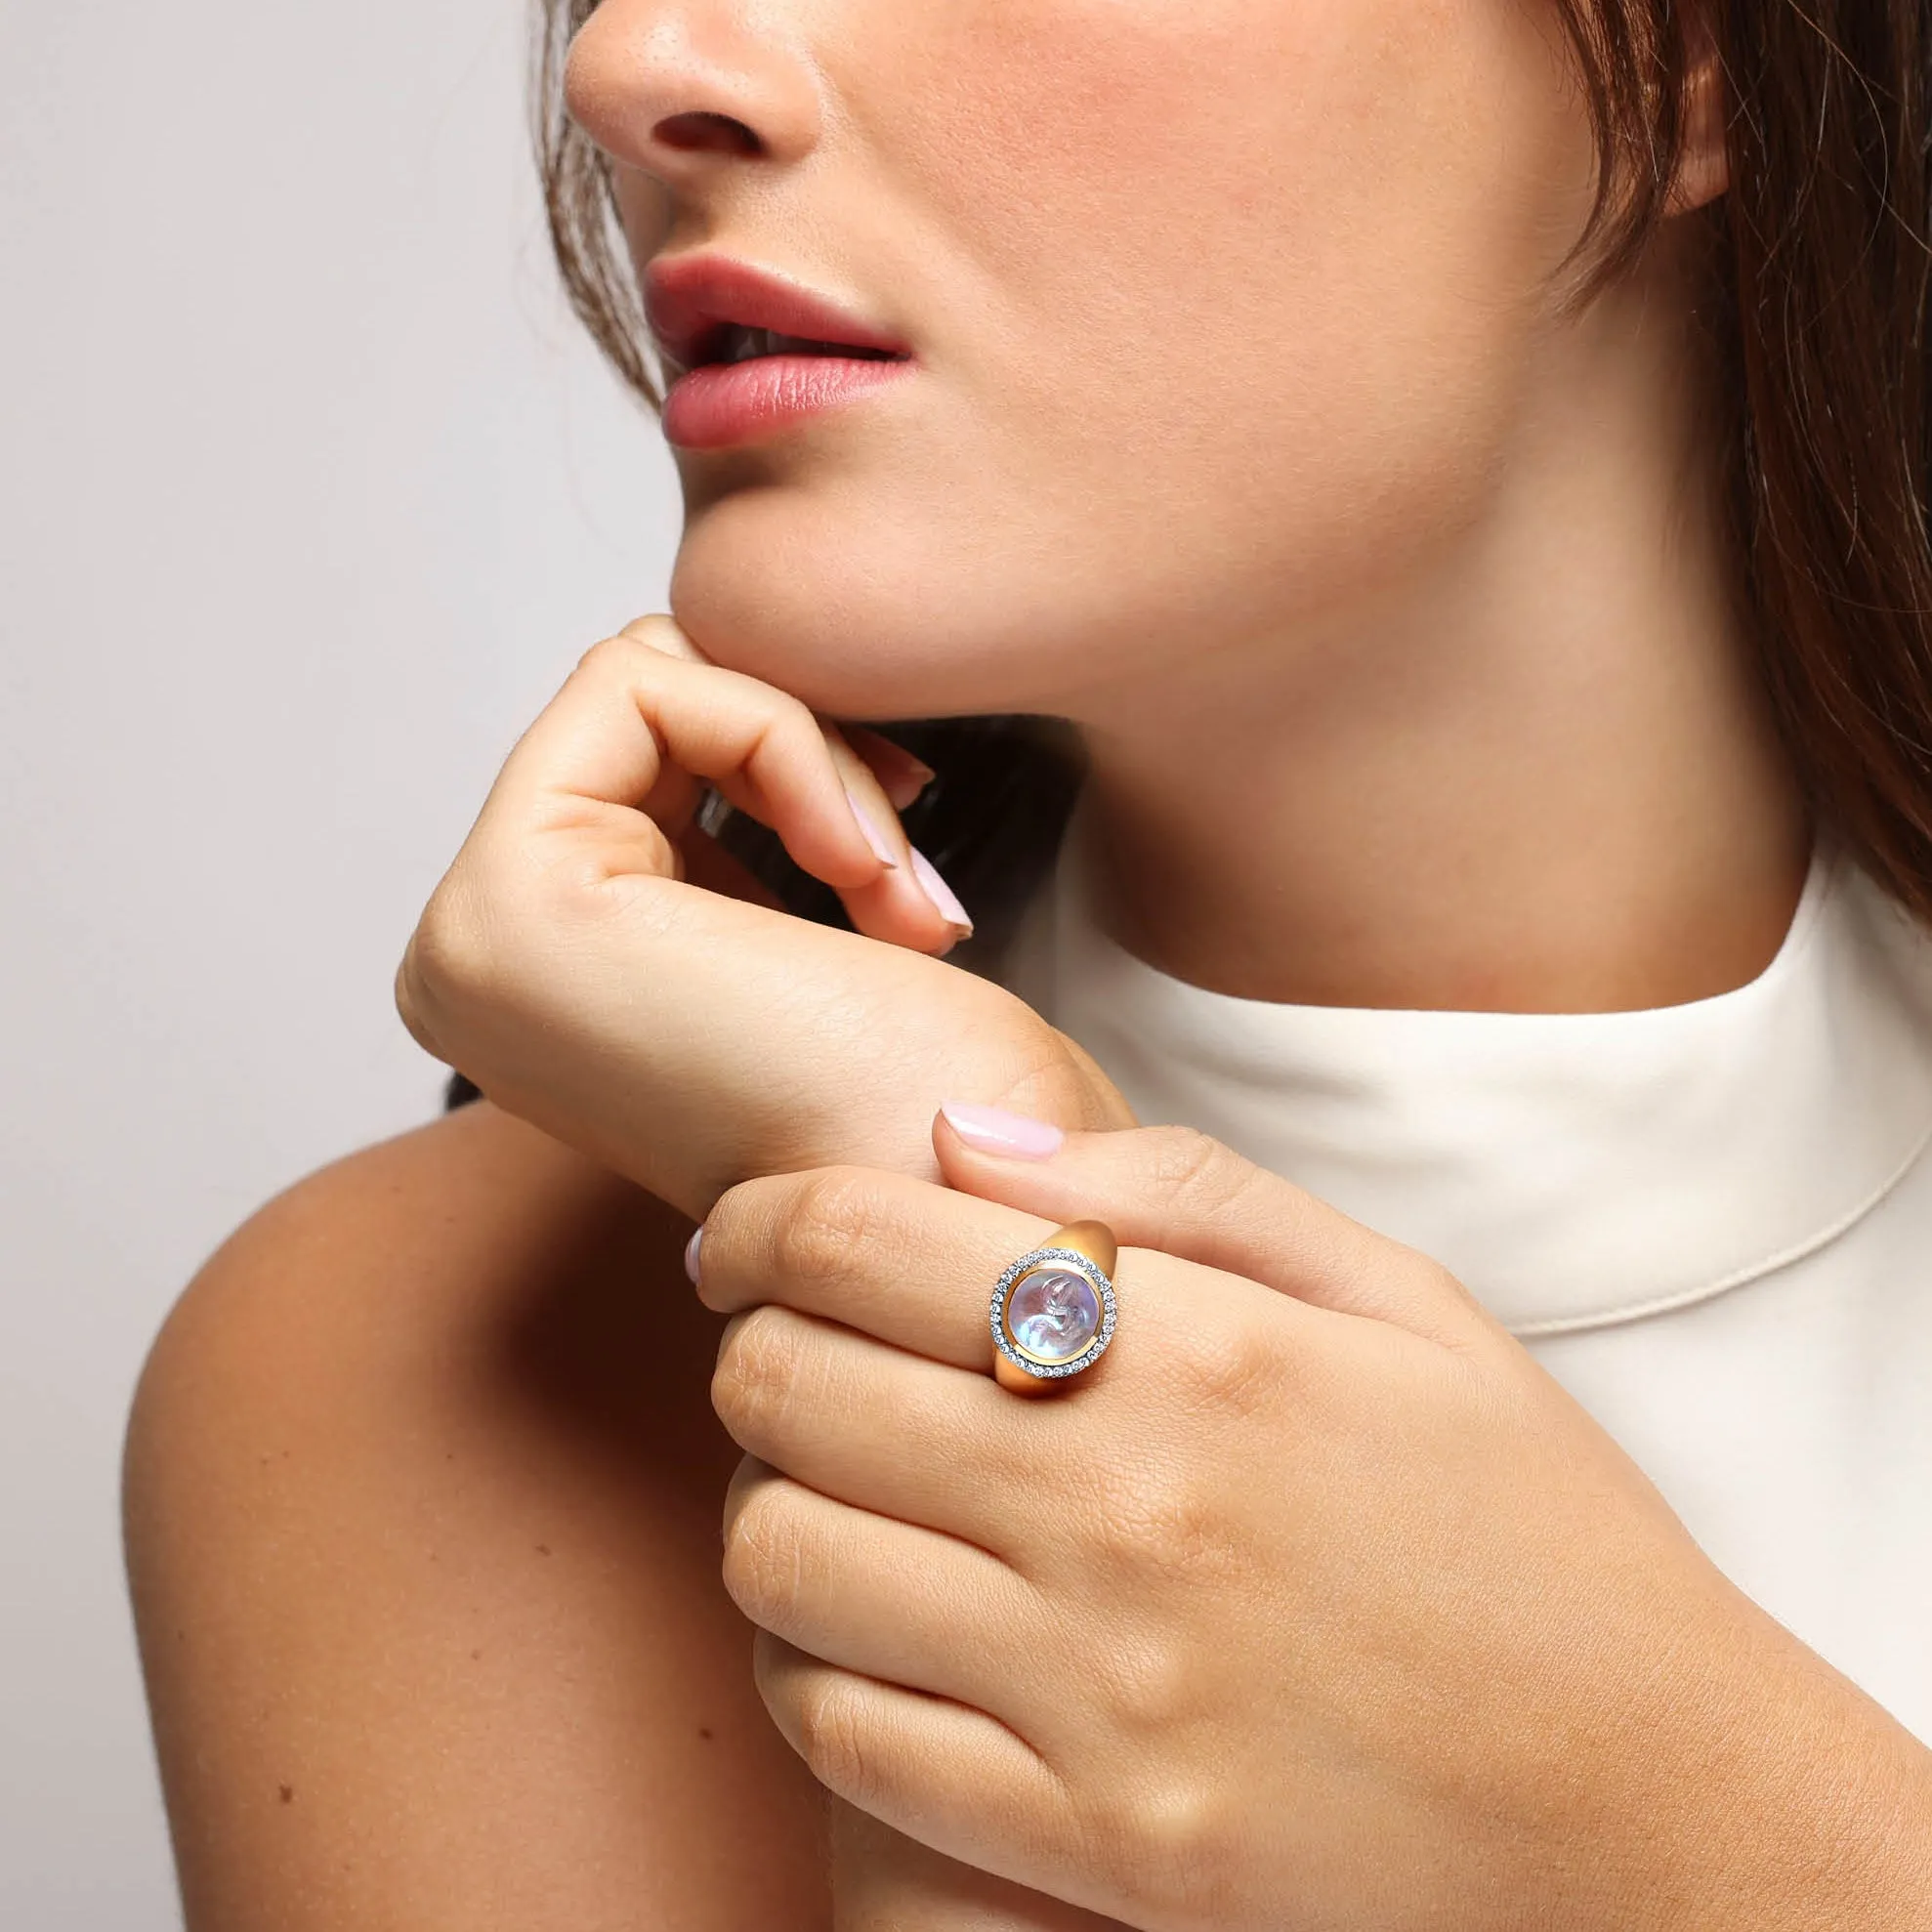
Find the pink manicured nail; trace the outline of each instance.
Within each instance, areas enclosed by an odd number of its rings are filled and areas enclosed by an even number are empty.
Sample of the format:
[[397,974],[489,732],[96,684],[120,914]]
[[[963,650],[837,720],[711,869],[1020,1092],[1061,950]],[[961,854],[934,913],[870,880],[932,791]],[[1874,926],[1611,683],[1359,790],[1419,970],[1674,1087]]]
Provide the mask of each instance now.
[[897,869],[899,862],[880,829],[854,794],[848,789],[846,794],[854,818],[873,854],[888,868]]
[[977,1151],[1002,1156],[1041,1160],[1054,1155],[1064,1143],[1063,1131],[1049,1123],[988,1107],[958,1103],[945,1103],[939,1110],[956,1135]]
[[684,1250],[684,1264],[688,1277],[694,1286],[699,1282],[699,1262],[703,1229],[701,1225],[693,1232]]
[[959,929],[962,937],[970,937],[974,929],[970,915],[925,856],[915,848],[909,848],[913,873],[929,899],[945,919]]
[[894,808],[903,813],[914,802],[937,776],[935,771],[899,745],[890,748],[903,766],[888,774],[879,772],[874,766],[874,772]]

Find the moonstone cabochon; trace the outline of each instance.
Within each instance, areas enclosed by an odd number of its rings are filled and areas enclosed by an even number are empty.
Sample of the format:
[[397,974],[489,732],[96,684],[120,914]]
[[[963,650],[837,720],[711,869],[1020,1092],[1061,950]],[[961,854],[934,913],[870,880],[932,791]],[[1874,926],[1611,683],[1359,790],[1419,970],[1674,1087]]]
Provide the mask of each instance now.
[[1006,1305],[1006,1327],[1020,1349],[1050,1364],[1068,1361],[1082,1353],[1098,1330],[1103,1311],[1099,1293],[1084,1276],[1068,1268],[1049,1265],[1029,1271],[1010,1288]]
[[[993,1291],[989,1313],[993,1343],[1009,1361],[1036,1379],[1071,1375],[1091,1365],[1111,1342],[1116,1320],[1116,1301],[1111,1280],[1089,1256],[1071,1248],[1045,1247],[1021,1256],[1004,1271]],[[1010,1310],[1009,1297],[1031,1276],[1064,1277],[1070,1274],[1079,1278],[1091,1294],[1098,1326],[1089,1326],[1082,1346],[1076,1334],[1084,1320],[1083,1299],[1064,1282],[1053,1295],[1043,1286],[1038,1295],[1043,1307],[1034,1310],[1028,1302]],[[1077,1352],[1059,1359],[1037,1355],[1018,1340],[1009,1324],[1009,1315],[1020,1322],[1022,1330],[1049,1343],[1077,1347]],[[1043,1334],[1036,1317],[1051,1314]]]

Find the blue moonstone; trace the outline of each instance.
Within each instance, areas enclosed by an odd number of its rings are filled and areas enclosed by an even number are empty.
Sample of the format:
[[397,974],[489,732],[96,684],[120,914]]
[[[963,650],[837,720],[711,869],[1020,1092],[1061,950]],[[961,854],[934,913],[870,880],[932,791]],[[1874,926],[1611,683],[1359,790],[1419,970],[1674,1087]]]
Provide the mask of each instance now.
[[1063,1267],[1046,1266],[1027,1274],[1010,1289],[1005,1316],[1011,1336],[1024,1350],[1049,1363],[1065,1362],[1082,1353],[1093,1340],[1102,1321],[1102,1304],[1096,1289],[1083,1275]]

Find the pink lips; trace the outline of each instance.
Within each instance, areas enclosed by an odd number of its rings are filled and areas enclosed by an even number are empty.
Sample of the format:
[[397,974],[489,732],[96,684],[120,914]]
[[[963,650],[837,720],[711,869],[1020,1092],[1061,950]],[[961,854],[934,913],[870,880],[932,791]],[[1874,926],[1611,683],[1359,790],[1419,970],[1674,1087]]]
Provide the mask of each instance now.
[[779,354],[736,363],[704,365],[680,377],[666,393],[661,422],[668,442],[688,450],[727,447],[842,404],[873,389],[902,380],[914,366],[908,361],[880,361],[818,356]]
[[[723,255],[688,255],[653,261],[645,273],[646,311],[653,335],[676,376],[664,399],[663,429],[669,442],[687,449],[718,448],[752,440],[903,379],[915,367],[905,344],[812,293]],[[721,329],[733,323],[824,343],[886,352],[903,359],[783,353],[731,363],[701,360],[714,351]]]

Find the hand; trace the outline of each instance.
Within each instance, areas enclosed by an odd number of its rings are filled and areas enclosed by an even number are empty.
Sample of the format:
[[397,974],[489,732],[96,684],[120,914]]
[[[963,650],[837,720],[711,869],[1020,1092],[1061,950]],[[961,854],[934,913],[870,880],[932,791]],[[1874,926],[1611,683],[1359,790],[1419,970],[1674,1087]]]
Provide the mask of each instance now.
[[[398,974],[398,1006],[417,1041],[469,1075],[489,1097],[696,1218],[726,1187],[744,1178],[846,1159],[931,1174],[930,1109],[947,1091],[1026,1107],[1070,1125],[1128,1124],[1132,1114],[1088,1058],[1008,992],[934,958],[959,932],[922,888],[894,810],[917,792],[920,773],[882,738],[830,727],[785,693],[710,664],[668,617],[649,616],[595,647],[513,752],[461,852],[426,907]],[[839,1932],[871,1927],[1070,1932],[1083,1917],[945,1861],[834,1803],[831,1861]],[[797,920],[771,904],[704,890],[685,877],[685,855],[718,861],[690,825],[705,780],[779,833],[799,864],[836,888],[863,938]]]
[[[1169,1129],[1075,1136],[1036,1163],[995,1156],[939,1124],[934,1146],[952,1189],[847,1168],[746,1183],[717,1202],[701,1240],[701,1297],[735,1316],[721,1346],[713,1401],[746,1456],[727,1505],[726,1581],[760,1633],[758,1681],[774,1719],[831,1791],[948,1856],[1153,1932],[1358,1928],[1899,1927],[1932,1921],[1932,1784],[1922,1746],[1728,1583],[1620,1449],[1444,1271],[1198,1137]],[[1012,1396],[987,1374],[989,1284],[1058,1223],[1092,1214],[1121,1235],[1119,1331],[1081,1380],[1042,1400]]]
[[[885,784],[841,734],[783,693],[708,663],[668,617],[651,616],[594,647],[510,755],[464,846],[425,908],[397,976],[398,1008],[418,1042],[470,1076],[488,1097],[695,1217],[736,1180],[845,1159],[930,1175],[930,1109],[948,1091],[1031,1109],[1070,1125],[1125,1124],[1131,1113],[1087,1057],[1003,988],[932,958],[959,930],[922,887]],[[838,890],[861,934],[844,933],[688,883],[679,845],[706,781],[777,831],[800,865]]]

